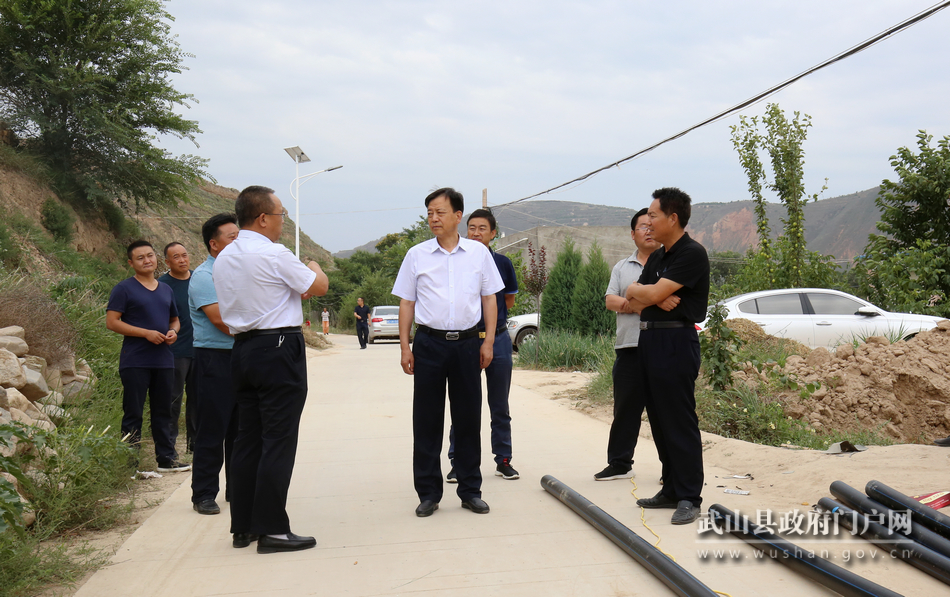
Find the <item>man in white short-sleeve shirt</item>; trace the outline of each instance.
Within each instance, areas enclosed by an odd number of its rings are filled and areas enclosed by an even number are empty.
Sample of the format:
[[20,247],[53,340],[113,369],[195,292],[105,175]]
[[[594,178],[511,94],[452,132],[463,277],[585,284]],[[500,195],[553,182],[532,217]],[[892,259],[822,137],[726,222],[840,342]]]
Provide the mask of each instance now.
[[253,185],[243,190],[236,200],[235,209],[240,230],[237,238],[220,252],[213,266],[213,277],[221,318],[235,338],[231,359],[231,369],[238,406],[239,431],[235,443],[231,474],[231,529],[234,547],[245,547],[258,539],[257,553],[300,550],[316,546],[315,538],[299,536],[291,532],[286,503],[296,452],[299,423],[307,393],[306,349],[300,327],[303,321],[301,299],[325,295],[329,282],[318,264],[312,261],[306,267],[286,247],[278,243],[286,213],[272,189]]
[[[414,376],[413,409],[413,463],[414,485],[420,501],[415,514],[420,517],[430,516],[437,509],[442,496],[443,485],[440,461],[444,431],[445,391],[448,383],[451,415],[455,436],[455,469],[458,480],[457,492],[463,507],[477,513],[489,513],[489,506],[481,499],[480,446],[481,385],[480,371],[491,363],[497,318],[496,294],[504,285],[489,251],[482,243],[460,237],[457,230],[465,209],[462,194],[448,187],[432,192],[425,200],[429,226],[435,237],[410,249],[401,265],[392,293],[401,298],[399,318],[401,365],[405,373]],[[485,338],[480,340],[477,325],[484,312]],[[418,326],[411,351],[409,341],[413,318]]]

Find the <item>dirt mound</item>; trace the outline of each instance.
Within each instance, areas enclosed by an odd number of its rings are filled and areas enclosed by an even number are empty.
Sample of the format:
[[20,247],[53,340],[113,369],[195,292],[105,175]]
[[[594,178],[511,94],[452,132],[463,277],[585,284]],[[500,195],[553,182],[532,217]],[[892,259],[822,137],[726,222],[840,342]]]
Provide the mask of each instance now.
[[794,340],[776,337],[768,334],[757,324],[750,320],[742,318],[726,319],[726,325],[742,339],[746,342],[769,343],[782,347],[788,352],[804,355],[808,355],[811,351],[808,347]]
[[920,333],[910,340],[890,344],[885,337],[872,337],[856,348],[849,344],[840,345],[833,353],[821,347],[814,350],[806,357],[790,356],[783,371],[794,376],[801,382],[820,382],[820,388],[807,398],[802,399],[798,392],[787,392],[781,397],[788,415],[808,422],[815,428],[829,428],[841,430],[880,429],[896,441],[906,443],[930,443],[934,438],[950,436],[950,321],[942,320],[934,330]]

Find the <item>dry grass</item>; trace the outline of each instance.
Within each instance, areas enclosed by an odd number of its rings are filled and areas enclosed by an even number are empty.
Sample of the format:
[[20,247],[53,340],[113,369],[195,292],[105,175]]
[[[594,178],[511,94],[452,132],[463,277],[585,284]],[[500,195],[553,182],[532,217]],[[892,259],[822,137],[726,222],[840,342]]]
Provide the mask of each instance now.
[[77,332],[60,307],[47,293],[26,277],[13,275],[4,277],[0,282],[0,327],[19,326],[24,328],[26,341],[32,354],[45,358],[48,363],[55,363],[63,361],[73,354],[78,340]]

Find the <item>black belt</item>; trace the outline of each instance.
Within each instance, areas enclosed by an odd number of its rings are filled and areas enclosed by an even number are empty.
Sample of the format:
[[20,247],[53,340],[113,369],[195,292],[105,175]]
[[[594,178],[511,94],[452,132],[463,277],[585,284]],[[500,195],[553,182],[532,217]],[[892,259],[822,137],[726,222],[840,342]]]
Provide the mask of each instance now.
[[466,330],[456,331],[450,331],[434,329],[428,326],[422,325],[417,325],[417,330],[427,334],[442,338],[446,340],[460,340],[479,336],[479,332],[475,326]]
[[655,329],[661,329],[680,328],[689,327],[693,324],[681,321],[640,321],[640,330]]
[[289,327],[266,329],[262,329],[252,330],[235,334],[233,338],[237,341],[242,341],[250,339],[257,336],[266,335],[291,334],[302,334],[300,325],[293,327]]
[[[496,337],[502,334],[507,332],[507,324],[505,323],[498,326],[495,331]],[[487,334],[485,330],[479,330],[479,338],[485,338]]]

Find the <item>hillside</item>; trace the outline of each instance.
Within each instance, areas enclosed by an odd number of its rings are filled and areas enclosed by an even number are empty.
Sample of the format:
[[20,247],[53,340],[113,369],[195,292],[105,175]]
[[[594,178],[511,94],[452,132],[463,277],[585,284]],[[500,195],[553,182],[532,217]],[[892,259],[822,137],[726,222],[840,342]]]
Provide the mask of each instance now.
[[[629,254],[629,221],[637,210],[618,207],[563,201],[537,200],[493,208],[502,236],[515,238],[528,237],[537,245],[537,238],[562,237],[569,234],[577,240],[595,236],[601,244],[619,244],[615,252],[621,256]],[[874,232],[880,213],[874,201],[880,189],[876,188],[809,203],[805,206],[806,229],[805,234],[809,249],[844,260],[851,260],[862,252],[867,243],[868,235]],[[748,200],[725,203],[695,203],[687,231],[711,252],[734,251],[742,253],[758,241],[753,201]],[[785,210],[781,204],[769,204],[767,211],[773,239],[781,232]],[[376,240],[351,250],[338,252],[335,257],[348,257],[358,249],[374,253]]]
[[[0,215],[21,255],[20,268],[43,273],[53,279],[67,274],[54,256],[38,248],[34,234],[48,234],[41,226],[41,206],[49,197],[63,203],[43,178],[40,168],[5,152],[0,155]],[[191,256],[191,267],[199,265],[207,254],[200,233],[201,225],[209,216],[225,211],[232,211],[237,190],[206,183],[192,190],[187,201],[172,209],[144,208],[138,211],[131,209],[124,211],[125,217],[135,224],[126,224],[127,236],[150,240],[159,253],[168,242],[177,241],[184,245]],[[71,206],[67,206],[75,218],[71,248],[109,263],[125,266],[124,242],[119,242],[110,228],[109,217],[115,218],[115,211],[107,209],[81,213]],[[305,260],[313,259],[325,265],[332,265],[332,255],[301,232],[301,257]],[[280,240],[292,250],[294,245],[294,224],[289,219]]]

